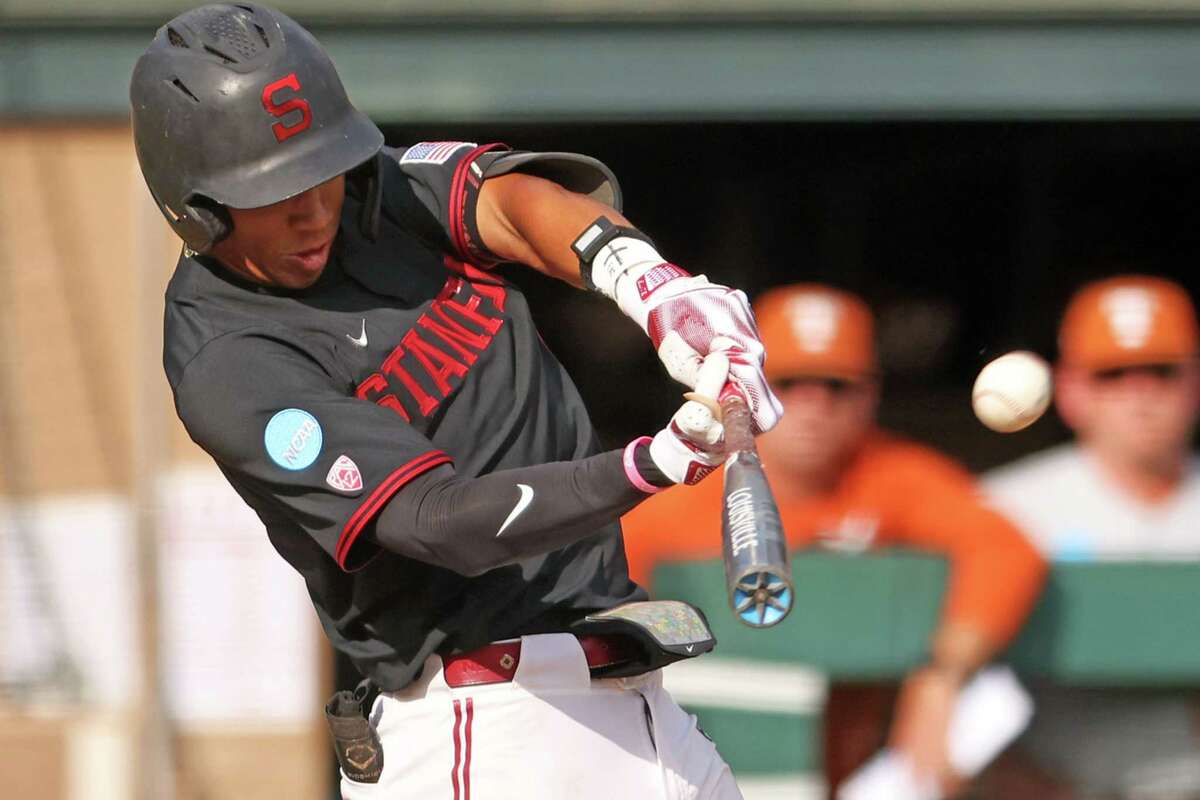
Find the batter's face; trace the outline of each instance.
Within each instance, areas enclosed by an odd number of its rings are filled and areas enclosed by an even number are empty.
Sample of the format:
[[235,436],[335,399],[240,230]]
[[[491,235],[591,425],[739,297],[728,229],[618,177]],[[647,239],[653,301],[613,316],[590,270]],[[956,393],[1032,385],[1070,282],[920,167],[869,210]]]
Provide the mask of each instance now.
[[255,209],[229,209],[233,222],[233,232],[213,248],[212,254],[230,268],[260,283],[292,289],[305,288],[317,280],[327,263],[332,243],[337,233],[345,194],[344,176],[340,176],[284,201]]
[[801,481],[807,478],[817,481],[831,480],[857,448],[874,425],[878,396],[877,381],[867,378],[852,380],[817,378],[796,378],[789,380],[772,380],[772,385],[784,407],[784,414],[777,427],[759,439],[759,445],[775,469],[782,469]]
[[1068,368],[1061,369],[1058,377],[1060,410],[1065,420],[1088,445],[1128,467],[1159,472],[1178,462],[1189,450],[1200,404],[1200,366],[1195,361],[1092,372]]

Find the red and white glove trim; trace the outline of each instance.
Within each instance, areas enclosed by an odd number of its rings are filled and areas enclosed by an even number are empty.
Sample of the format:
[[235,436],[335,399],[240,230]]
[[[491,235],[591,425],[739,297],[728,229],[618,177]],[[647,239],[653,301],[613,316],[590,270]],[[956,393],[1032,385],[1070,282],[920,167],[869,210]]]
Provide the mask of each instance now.
[[717,469],[725,461],[725,454],[720,451],[707,451],[700,449],[690,442],[678,427],[674,424],[658,432],[650,443],[649,452],[656,465],[668,478],[676,483],[695,484]]
[[672,377],[686,385],[692,385],[697,366],[703,356],[719,351],[725,354],[730,364],[729,379],[747,401],[756,433],[774,428],[782,414],[782,406],[767,383],[763,370],[766,355],[746,295],[741,291],[709,283],[702,275],[666,286],[649,311],[647,332],[662,362]]
[[658,469],[669,479],[676,483],[695,484],[714,471],[726,460],[723,444],[724,429],[714,412],[717,398],[728,377],[729,363],[724,354],[718,351],[704,358],[696,374],[696,395],[707,398],[708,402],[689,400],[675,413],[667,427],[657,433],[649,445],[649,453]]

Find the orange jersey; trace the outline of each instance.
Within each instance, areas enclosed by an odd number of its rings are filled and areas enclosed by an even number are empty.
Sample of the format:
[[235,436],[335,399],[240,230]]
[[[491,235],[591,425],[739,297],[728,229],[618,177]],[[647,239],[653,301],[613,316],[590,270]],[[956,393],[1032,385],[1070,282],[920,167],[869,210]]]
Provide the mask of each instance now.
[[[859,552],[875,547],[906,546],[941,555],[950,563],[944,614],[945,621],[970,625],[986,634],[999,647],[1016,633],[1040,591],[1046,568],[1044,561],[1013,524],[981,502],[974,479],[954,461],[926,447],[877,431],[869,436],[832,490],[821,496],[792,501],[776,475],[773,482],[788,543],[793,550],[815,545],[843,552]],[[720,517],[722,482],[716,475],[692,487],[678,486],[646,501],[623,518],[626,551],[633,580],[645,586],[659,561],[721,558]]]

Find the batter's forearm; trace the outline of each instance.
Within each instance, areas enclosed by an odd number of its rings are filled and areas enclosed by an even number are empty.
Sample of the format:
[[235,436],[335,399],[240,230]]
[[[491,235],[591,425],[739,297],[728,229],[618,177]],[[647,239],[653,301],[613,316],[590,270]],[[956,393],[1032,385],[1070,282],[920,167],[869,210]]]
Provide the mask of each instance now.
[[383,548],[472,577],[528,556],[549,552],[594,534],[601,527],[614,521],[648,495],[632,484],[623,465],[623,451],[617,450],[577,461],[553,463],[505,470],[474,478],[458,478],[446,467],[423,476],[402,489],[381,512],[375,524],[374,538]]
[[508,174],[484,181],[476,210],[476,219],[485,247],[501,259],[521,263],[576,286],[582,286],[579,258],[570,247],[589,223],[602,216],[619,225],[630,225],[629,221],[613,208],[587,196],[569,191],[548,180],[521,174]]

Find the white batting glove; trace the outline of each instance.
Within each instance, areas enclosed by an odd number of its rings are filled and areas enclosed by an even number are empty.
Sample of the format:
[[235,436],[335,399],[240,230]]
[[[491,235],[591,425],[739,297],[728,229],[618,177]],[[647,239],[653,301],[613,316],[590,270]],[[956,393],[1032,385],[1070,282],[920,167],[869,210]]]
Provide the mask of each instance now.
[[673,416],[668,426],[655,435],[649,445],[649,453],[658,469],[673,482],[691,485],[697,483],[712,472],[724,462],[726,455],[723,446],[723,427],[713,412],[717,407],[717,398],[728,377],[729,361],[723,353],[715,352],[705,357],[693,376],[696,380],[695,394],[711,401],[711,405],[695,400],[686,401]]
[[667,263],[649,242],[620,236],[604,246],[593,259],[591,277],[598,290],[609,297],[647,333],[669,374],[687,387],[696,389],[696,375],[702,358],[717,350],[724,351],[729,362],[729,379],[748,401],[756,433],[772,429],[782,414],[782,407],[763,375],[765,352],[745,293],[709,282],[705,276],[692,276],[674,264]]

